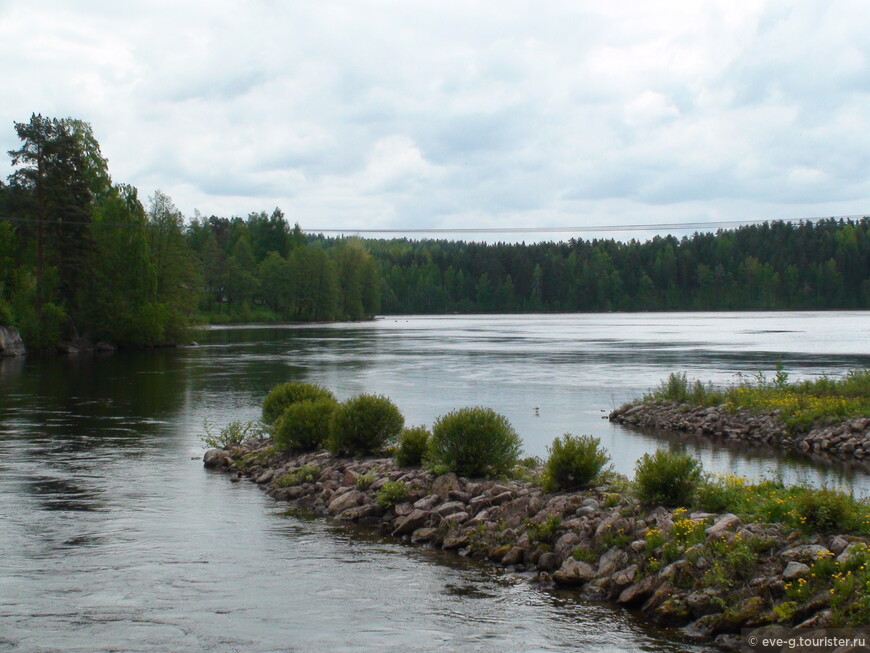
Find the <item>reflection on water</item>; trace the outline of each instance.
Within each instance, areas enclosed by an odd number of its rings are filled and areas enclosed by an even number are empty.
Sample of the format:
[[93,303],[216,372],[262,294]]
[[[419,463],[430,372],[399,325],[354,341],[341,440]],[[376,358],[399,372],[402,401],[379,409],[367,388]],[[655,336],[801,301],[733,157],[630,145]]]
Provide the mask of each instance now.
[[394,398],[411,424],[430,424],[437,416],[463,405],[486,404],[509,416],[531,454],[544,455],[551,440],[565,431],[596,435],[611,453],[618,471],[630,473],[639,455],[660,446],[685,450],[701,458],[707,469],[847,486],[865,494],[870,486],[865,470],[828,467],[771,451],[629,430],[602,419],[611,408],[641,393],[675,370],[724,384],[782,361],[795,378],[868,366],[866,317],[861,313],[805,314],[570,315],[400,318],[348,325],[210,329],[199,334],[197,347],[111,355],[0,361],[0,650],[396,650],[567,651],[694,650],[673,633],[650,628],[625,611],[578,599],[574,593],[540,591],[519,577],[445,553],[388,541],[364,531],[290,513],[248,484],[233,484],[222,474],[202,470],[199,435],[204,417],[217,424],[257,417],[259,401],[276,382],[294,379],[321,382],[345,398],[359,392],[379,392]]

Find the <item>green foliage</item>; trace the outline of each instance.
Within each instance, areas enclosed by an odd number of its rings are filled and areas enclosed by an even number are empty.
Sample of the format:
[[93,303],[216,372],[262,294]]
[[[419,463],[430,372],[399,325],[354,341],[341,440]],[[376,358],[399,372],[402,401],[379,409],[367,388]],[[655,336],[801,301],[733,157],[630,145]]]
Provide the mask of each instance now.
[[590,563],[598,563],[599,556],[593,551],[586,547],[578,546],[572,551],[572,556],[575,560]]
[[314,400],[306,400],[293,403],[286,407],[282,415],[275,423],[275,431],[274,438],[276,447],[281,450],[288,451],[311,451],[323,448],[329,431],[330,420],[338,404],[334,399],[326,397]]
[[276,482],[279,487],[289,487],[299,485],[306,483],[314,483],[319,476],[321,469],[317,464],[306,464],[294,470],[289,471],[279,478]]
[[561,525],[561,519],[555,515],[549,515],[545,520],[538,522],[527,519],[526,526],[526,532],[531,543],[540,543],[551,544],[554,542],[558,529]]
[[334,394],[330,391],[318,385],[304,382],[287,382],[274,386],[267,395],[262,404],[262,420],[268,424],[274,424],[284,413],[289,406],[302,401],[313,401],[324,399],[336,401]]
[[755,383],[745,380],[738,384],[722,389],[714,389],[711,384],[704,385],[699,381],[690,382],[684,373],[672,373],[654,390],[644,395],[644,400],[669,400],[707,406],[724,405],[727,410],[747,409],[761,411],[777,411],[782,421],[795,431],[804,431],[819,423],[827,423],[870,414],[870,370],[852,370],[839,380],[824,376],[819,379],[792,384],[788,383],[789,375],[779,362],[771,382],[762,371],[754,375]]
[[452,411],[440,418],[434,423],[430,445],[431,465],[466,476],[497,476],[507,474],[517,462],[521,449],[521,440],[507,419],[491,409],[482,407],[470,407]]
[[355,486],[358,490],[365,491],[369,489],[372,486],[376,479],[376,476],[372,473],[368,473],[357,476],[355,483]]
[[246,422],[233,421],[221,428],[216,435],[213,431],[213,425],[206,418],[203,423],[204,434],[199,437],[207,447],[225,449],[240,444],[246,440],[263,437],[265,433],[263,426],[259,421],[254,420]]
[[545,464],[544,479],[544,491],[573,490],[587,486],[597,479],[610,458],[606,451],[600,445],[600,440],[589,435],[577,436],[565,433],[561,438],[555,439],[549,449],[549,456]]
[[418,426],[404,429],[399,435],[397,447],[395,448],[394,457],[397,463],[401,467],[409,467],[421,465],[424,457],[428,450],[431,434],[427,428],[422,426]]
[[331,452],[342,455],[368,455],[382,451],[387,447],[394,444],[404,425],[404,418],[399,410],[391,400],[381,395],[361,394],[348,400],[337,407],[331,419],[328,446]]
[[856,503],[853,498],[841,492],[826,488],[822,488],[814,491],[808,491],[800,495],[797,500],[797,512],[803,526],[812,532],[831,533],[847,532],[854,529],[860,523]]
[[701,462],[687,455],[659,449],[653,454],[644,454],[636,464],[635,483],[639,498],[645,502],[658,503],[669,506],[690,505],[701,480]]
[[383,510],[390,510],[397,504],[406,500],[409,490],[408,486],[404,482],[398,481],[387,481],[378,492],[376,499],[376,505]]

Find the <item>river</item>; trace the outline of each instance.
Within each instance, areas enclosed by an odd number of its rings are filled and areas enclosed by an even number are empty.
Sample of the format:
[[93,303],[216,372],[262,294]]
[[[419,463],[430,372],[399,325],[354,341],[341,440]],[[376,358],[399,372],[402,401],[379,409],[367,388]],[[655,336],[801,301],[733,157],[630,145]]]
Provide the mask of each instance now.
[[573,594],[538,590],[522,576],[423,548],[390,541],[324,520],[310,520],[288,513],[253,486],[201,468],[203,419],[218,424],[255,418],[263,395],[276,383],[294,378],[323,383],[343,399],[361,391],[387,394],[400,406],[409,424],[426,424],[455,407],[486,404],[507,415],[522,436],[527,453],[544,457],[550,441],[565,432],[594,434],[610,452],[617,471],[630,474],[638,456],[657,447],[682,448],[698,456],[708,470],[848,487],[860,495],[870,494],[870,477],[865,470],[823,466],[768,452],[676,440],[631,431],[602,419],[610,409],[655,385],[672,370],[722,384],[772,370],[779,360],[794,379],[870,366],[867,313],[726,313],[399,317],[354,324],[214,328],[197,333],[198,346],[150,352],[125,351],[110,355],[0,360],[0,650],[46,651],[283,650],[671,651],[696,650],[672,632],[652,628],[628,612],[577,599]]

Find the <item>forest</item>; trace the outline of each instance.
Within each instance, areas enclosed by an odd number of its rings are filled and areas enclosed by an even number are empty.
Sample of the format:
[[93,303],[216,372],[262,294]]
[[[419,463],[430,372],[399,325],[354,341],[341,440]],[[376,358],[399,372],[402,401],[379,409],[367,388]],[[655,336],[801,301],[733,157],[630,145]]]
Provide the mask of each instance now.
[[361,320],[378,314],[592,311],[869,309],[870,305],[870,219],[772,222],[680,238],[665,236],[643,242],[611,240],[494,244],[441,240],[332,238],[304,233],[297,223],[292,227],[281,210],[251,212],[246,218],[195,215],[187,220],[168,196],[157,190],[143,203],[135,187],[113,181],[91,126],[81,120],[49,118],[34,114],[28,122],[13,124],[22,146],[9,152],[14,172],[0,186],[0,325],[17,326],[30,350],[45,350],[70,340],[104,341],[119,346],[158,346],[184,342],[190,326],[198,323]]

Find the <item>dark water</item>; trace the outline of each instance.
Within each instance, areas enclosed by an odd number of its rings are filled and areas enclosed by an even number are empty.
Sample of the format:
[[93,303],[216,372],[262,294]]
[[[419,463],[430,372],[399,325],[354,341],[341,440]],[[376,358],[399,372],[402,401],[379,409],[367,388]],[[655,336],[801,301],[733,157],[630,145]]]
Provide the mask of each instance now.
[[551,440],[565,431],[596,434],[610,450],[618,471],[630,472],[638,455],[657,447],[686,447],[702,458],[706,468],[843,485],[865,495],[870,485],[865,470],[831,470],[760,452],[720,448],[704,442],[685,444],[631,432],[600,418],[607,410],[654,385],[672,369],[720,382],[772,368],[780,358],[795,378],[870,366],[866,313],[732,314],[512,316],[383,319],[372,323],[308,327],[219,329],[201,333],[199,347],[157,352],[123,352],[110,356],[0,361],[0,650],[49,651],[279,650],[694,651],[671,632],[652,630],[629,613],[531,587],[525,578],[429,550],[386,541],[321,520],[308,521],[289,514],[249,484],[231,484],[224,475],[203,471],[199,435],[204,417],[218,424],[255,417],[263,394],[279,380],[306,379],[329,385],[342,398],[364,391],[391,395],[411,423],[426,423],[456,407],[483,403],[509,415],[532,454],[544,455]]

